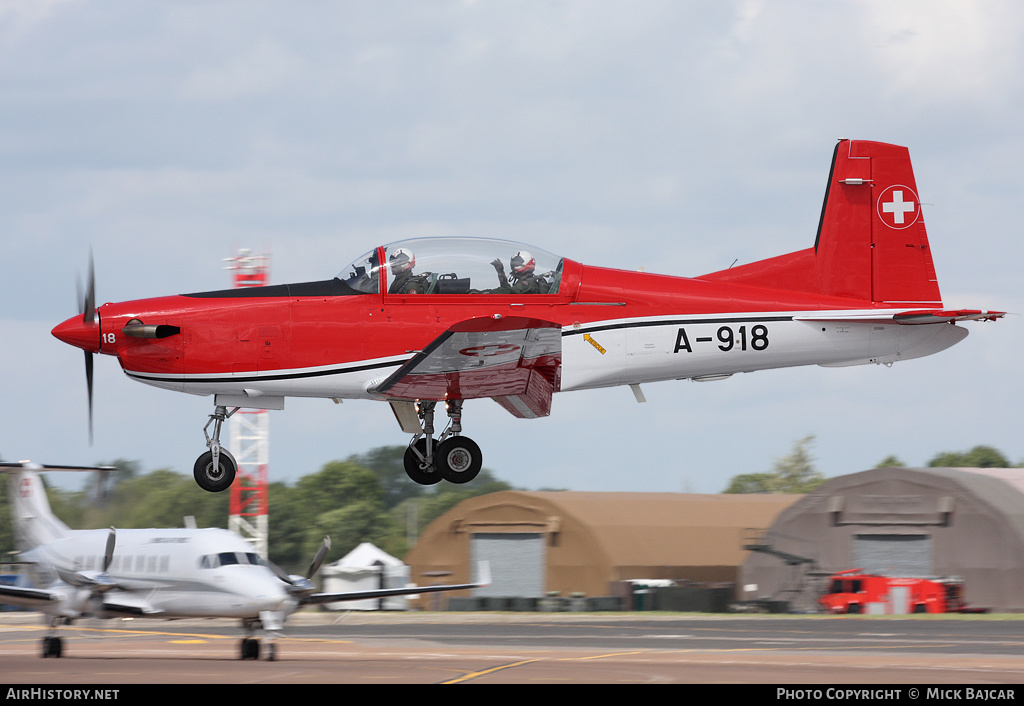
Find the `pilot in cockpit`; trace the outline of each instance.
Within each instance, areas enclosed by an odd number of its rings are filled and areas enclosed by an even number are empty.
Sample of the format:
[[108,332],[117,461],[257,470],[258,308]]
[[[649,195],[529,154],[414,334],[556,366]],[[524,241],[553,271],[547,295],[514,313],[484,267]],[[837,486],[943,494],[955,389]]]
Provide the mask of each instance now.
[[429,275],[414,275],[415,257],[411,250],[400,248],[390,254],[388,259],[393,279],[388,291],[389,294],[422,294],[427,291],[429,284]]
[[510,260],[511,281],[506,277],[501,259],[495,259],[491,264],[496,270],[500,286],[492,293],[531,294],[546,293],[551,285],[544,277],[535,274],[536,260],[530,252],[523,250],[515,253]]

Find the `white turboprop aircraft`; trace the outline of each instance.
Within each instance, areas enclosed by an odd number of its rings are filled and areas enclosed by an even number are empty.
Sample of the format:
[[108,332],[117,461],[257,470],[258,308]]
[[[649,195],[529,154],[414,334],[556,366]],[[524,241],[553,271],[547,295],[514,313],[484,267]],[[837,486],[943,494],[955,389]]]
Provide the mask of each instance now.
[[39,610],[49,617],[50,631],[43,640],[42,657],[61,657],[63,640],[55,634],[58,627],[82,618],[240,618],[247,635],[241,642],[241,659],[259,659],[261,641],[252,635],[261,628],[268,638],[265,653],[267,660],[276,659],[274,639],[289,615],[306,605],[475,588],[489,585],[489,568],[482,562],[477,583],[384,589],[339,593],[318,593],[311,581],[330,545],[326,537],[305,577],[289,575],[260,558],[242,537],[225,529],[148,529],[72,530],[52,513],[38,471],[85,471],[114,470],[105,468],[0,463],[0,470],[9,473],[9,492],[20,561],[28,566],[33,588],[0,585],[0,602]]

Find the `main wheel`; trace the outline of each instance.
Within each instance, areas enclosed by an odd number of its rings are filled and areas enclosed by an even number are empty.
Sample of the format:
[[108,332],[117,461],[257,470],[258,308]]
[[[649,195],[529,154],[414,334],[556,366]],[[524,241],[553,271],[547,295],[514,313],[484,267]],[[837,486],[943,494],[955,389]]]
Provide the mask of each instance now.
[[[426,457],[426,438],[421,438],[407,448],[403,459],[405,471],[411,480],[421,485],[432,485],[438,483],[442,478],[441,474],[436,470],[436,465],[428,469],[421,468],[420,456]],[[435,460],[437,456],[437,448],[435,444]]]
[[482,455],[478,445],[469,438],[458,436],[448,438],[439,445],[436,453],[438,470],[441,476],[447,481],[458,484],[466,483],[474,479],[480,472],[482,465]]
[[258,640],[254,638],[242,638],[240,646],[241,660],[258,660],[260,651],[260,644]]
[[62,640],[60,637],[52,636],[47,636],[43,638],[43,649],[42,656],[45,658],[51,657],[60,658],[62,654]]
[[229,488],[235,477],[237,469],[237,463],[231,454],[222,448],[219,455],[219,463],[214,468],[212,451],[207,451],[198,458],[194,466],[194,478],[200,487],[209,492],[220,492]]

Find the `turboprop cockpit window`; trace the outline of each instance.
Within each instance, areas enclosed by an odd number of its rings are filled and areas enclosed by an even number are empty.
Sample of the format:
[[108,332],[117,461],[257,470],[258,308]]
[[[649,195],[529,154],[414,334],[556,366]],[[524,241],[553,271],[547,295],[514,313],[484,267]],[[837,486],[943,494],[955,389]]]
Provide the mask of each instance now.
[[379,292],[379,265],[377,249],[374,249],[353,261],[340,272],[336,279],[340,280],[349,287],[359,292],[371,294]]
[[425,238],[397,242],[386,246],[388,294],[397,295],[424,294],[554,294],[558,292],[563,259],[544,250],[510,241],[469,238]]

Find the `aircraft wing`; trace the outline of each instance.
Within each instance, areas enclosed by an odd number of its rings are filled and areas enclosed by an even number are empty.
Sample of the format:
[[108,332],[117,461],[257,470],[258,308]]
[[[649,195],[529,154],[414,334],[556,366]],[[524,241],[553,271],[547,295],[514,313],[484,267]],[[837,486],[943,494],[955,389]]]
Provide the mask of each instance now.
[[483,587],[491,585],[489,562],[479,562],[479,578],[475,583],[425,586],[413,586],[391,589],[380,589],[335,593],[313,593],[301,597],[302,604],[319,604],[345,601],[392,597],[397,596],[470,589]]
[[884,323],[894,323],[908,325],[920,325],[944,323],[953,323],[966,320],[994,320],[1005,316],[1006,312],[960,309],[962,310],[915,310],[892,313],[874,312],[870,311],[846,313],[834,312],[793,317],[797,321],[815,321],[838,322],[845,321],[867,323],[875,322]]
[[44,610],[44,606],[61,600],[62,596],[55,592],[43,589],[4,585],[0,584],[0,603],[36,610]]
[[451,327],[379,385],[372,391],[390,400],[433,400],[493,398],[514,416],[525,418],[541,417],[550,414],[552,394],[559,388],[561,364],[561,332],[559,324],[523,317],[486,318],[468,319]]
[[111,466],[100,466],[96,467],[84,466],[50,465],[31,463],[32,462],[0,462],[0,472],[7,471],[33,470],[38,472],[57,471],[116,471],[118,468]]

